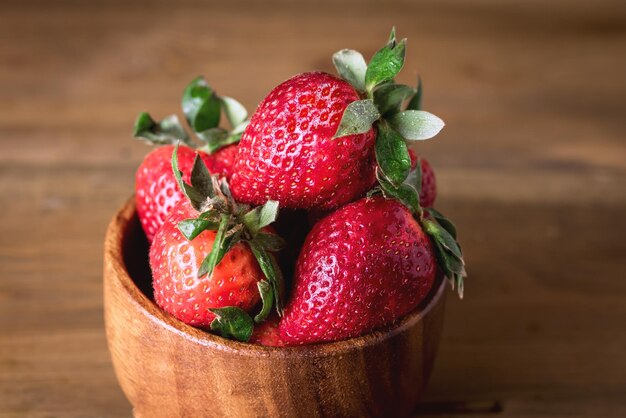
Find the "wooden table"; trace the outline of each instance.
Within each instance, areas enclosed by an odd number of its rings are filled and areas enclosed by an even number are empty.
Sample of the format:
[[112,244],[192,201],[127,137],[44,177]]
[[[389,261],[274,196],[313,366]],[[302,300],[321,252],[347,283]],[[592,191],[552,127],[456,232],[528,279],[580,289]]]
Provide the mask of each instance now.
[[626,8],[623,1],[518,1],[474,0],[410,2],[317,2],[307,5],[284,1],[271,8],[254,2],[228,2],[229,6],[196,2],[130,2],[120,0],[99,5],[67,1],[54,6],[42,1],[0,6],[0,413],[0,417],[129,417],[131,412],[113,374],[103,330],[101,277],[103,233],[112,214],[133,191],[133,172],[149,148],[131,139],[131,126],[138,111],[148,110],[159,117],[178,110],[181,90],[192,77],[203,73],[220,92],[240,98],[250,109],[279,81],[311,69],[332,71],[330,56],[336,50],[349,46],[371,55],[385,39],[392,24],[410,41],[406,68],[399,80],[412,84],[418,70],[425,81],[425,108],[446,119],[447,127],[437,139],[419,146],[437,170],[440,208],[458,222],[469,268],[465,301],[451,298],[439,359],[419,416],[472,416],[626,417],[626,141]]

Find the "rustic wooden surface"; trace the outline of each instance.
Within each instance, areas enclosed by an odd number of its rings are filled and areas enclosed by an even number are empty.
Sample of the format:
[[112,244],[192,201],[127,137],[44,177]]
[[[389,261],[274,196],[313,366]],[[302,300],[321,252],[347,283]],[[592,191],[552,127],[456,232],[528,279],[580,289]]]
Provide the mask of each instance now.
[[105,341],[102,308],[102,244],[105,227],[115,211],[132,192],[134,170],[148,148],[129,137],[135,113],[145,109],[160,117],[177,110],[182,87],[195,75],[204,74],[222,93],[238,97],[250,108],[280,80],[309,69],[331,70],[330,53],[351,46],[369,55],[380,45],[393,23],[409,40],[408,61],[400,81],[412,82],[418,70],[425,81],[425,106],[448,123],[440,137],[419,147],[437,169],[440,193],[438,206],[458,222],[469,268],[465,301],[450,298],[440,354],[424,402],[415,416],[597,417],[626,417],[626,239],[626,116],[626,7],[623,1],[520,1],[472,0],[408,2],[280,2],[269,8],[266,2],[115,2],[2,2],[0,8],[0,417],[129,417],[131,411],[115,379]]

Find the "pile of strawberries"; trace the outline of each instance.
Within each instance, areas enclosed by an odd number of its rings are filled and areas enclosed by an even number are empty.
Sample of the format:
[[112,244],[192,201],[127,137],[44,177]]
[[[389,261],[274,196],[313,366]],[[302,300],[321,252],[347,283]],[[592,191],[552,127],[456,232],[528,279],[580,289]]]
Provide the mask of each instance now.
[[[174,115],[157,122],[147,113],[139,114],[133,135],[160,146],[147,155],[136,174],[136,206],[141,223],[149,241],[155,303],[185,323],[237,340],[277,346],[334,341],[358,336],[392,323],[412,311],[428,297],[437,279],[444,275],[463,294],[464,260],[453,223],[432,207],[436,196],[435,176],[428,162],[407,148],[407,142],[432,138],[444,127],[440,118],[420,109],[422,90],[393,82],[404,63],[406,40],[397,41],[393,29],[388,42],[367,64],[359,52],[343,49],[332,56],[340,77],[316,71],[297,75],[273,89],[250,118],[242,105],[230,97],[218,96],[202,77],[192,81],[183,92],[182,108],[193,138]],[[218,126],[225,116],[230,129]]]

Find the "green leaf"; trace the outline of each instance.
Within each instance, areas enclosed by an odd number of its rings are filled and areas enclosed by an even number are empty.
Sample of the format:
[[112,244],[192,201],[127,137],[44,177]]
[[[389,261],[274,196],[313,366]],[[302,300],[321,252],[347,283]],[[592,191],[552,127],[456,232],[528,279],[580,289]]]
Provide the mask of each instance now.
[[433,240],[435,247],[435,251],[438,264],[454,289],[456,284],[456,287],[461,300],[463,298],[464,288],[464,280],[463,278],[467,276],[464,267],[458,259],[448,252],[435,240]]
[[[375,187],[371,189],[366,193],[366,198],[371,198],[375,196],[380,195],[384,192],[383,191],[381,187]],[[392,186],[390,185],[390,187],[394,187]]]
[[200,149],[211,154],[220,149],[228,145],[238,142],[241,138],[243,132],[231,133],[222,128],[212,128],[205,131],[197,133],[197,136],[206,144]]
[[463,299],[464,295],[464,276],[460,274],[456,274],[454,277],[454,280],[456,283],[457,288],[460,299]]
[[212,198],[207,200],[207,206],[212,206],[211,208],[206,210],[199,215],[197,219],[203,219],[212,223],[215,224],[215,228],[207,228],[211,230],[216,230],[220,223],[220,216],[226,209],[218,205],[223,202],[220,198],[216,197]]
[[348,82],[357,90],[362,92],[365,91],[365,76],[367,68],[367,65],[361,53],[357,51],[349,49],[344,49],[334,53],[332,60],[335,67],[341,78]]
[[367,132],[371,129],[374,122],[379,119],[381,115],[371,99],[357,100],[349,104],[344,111],[341,121],[333,138],[337,138],[349,135],[359,134]]
[[218,228],[219,224],[206,219],[188,219],[179,222],[177,226],[181,232],[188,240],[192,240],[205,230],[214,230]]
[[429,219],[422,218],[420,222],[423,229],[432,239],[435,249],[438,264],[450,282],[453,288],[456,284],[459,295],[463,299],[464,286],[464,282],[463,278],[467,275],[461,249],[456,240],[456,230],[452,222],[446,218],[434,209],[428,207],[427,211],[436,219],[436,222]]
[[223,128],[216,127],[214,128],[208,129],[204,131],[196,133],[197,137],[204,143],[209,145],[212,144],[217,144],[224,140],[228,135],[228,131]]
[[271,252],[276,252],[286,247],[286,243],[284,239],[278,235],[274,233],[259,232],[254,236],[254,241],[267,250]]
[[422,168],[422,164],[421,157],[418,157],[416,162],[415,173],[415,187],[419,195],[422,191],[422,177],[423,173]]
[[394,25],[391,30],[387,45],[390,47],[394,47],[396,44],[396,29]]
[[[220,216],[223,208],[213,208],[200,213],[198,219],[202,219],[210,221],[215,224],[219,225]],[[218,202],[218,198],[211,198],[206,202],[217,203]],[[211,228],[216,230],[217,228]]]
[[427,208],[428,213],[455,239],[457,235],[456,228],[453,222],[447,218],[442,214],[433,208]]
[[182,173],[179,168],[178,163],[178,150],[179,144],[177,143],[174,148],[172,156],[172,170],[178,185],[181,190],[190,201],[193,207],[197,210],[201,210],[202,203],[205,201],[205,196],[204,196],[190,185],[185,183],[182,178]]
[[194,132],[201,132],[218,126],[220,118],[220,101],[216,94],[208,85],[203,77],[196,77],[185,89],[183,94],[182,103],[183,111],[190,126]]
[[150,143],[155,145],[174,144],[180,141],[188,145],[193,146],[187,133],[181,124],[176,115],[172,115],[168,116],[158,123],[146,112],[142,112],[138,116],[135,122],[133,132],[133,136],[139,139],[145,140]]
[[257,283],[257,285],[262,302],[262,308],[260,312],[255,316],[254,321],[259,323],[265,320],[268,316],[271,311],[274,301],[274,292],[272,287],[268,281],[262,280]]
[[241,123],[231,130],[230,134],[232,135],[236,134],[240,134],[244,132],[247,127],[250,123],[250,119],[246,119]]
[[279,208],[279,202],[272,200],[268,200],[261,208],[259,216],[259,223],[258,228],[261,229],[267,226],[276,221],[278,216]]
[[375,146],[376,160],[384,176],[396,187],[403,183],[410,171],[411,163],[406,144],[403,138],[383,121],[378,126],[378,131]]
[[236,127],[244,122],[248,116],[248,112],[242,104],[233,98],[224,96],[220,98],[221,105],[222,109],[226,116],[232,128]]
[[366,90],[371,91],[379,84],[392,80],[400,71],[404,64],[406,48],[406,40],[404,39],[398,43],[395,42],[395,34],[394,40],[377,52],[372,58],[367,68],[365,78]]
[[282,273],[273,256],[255,240],[248,241],[249,246],[256,258],[260,267],[268,281],[272,286],[274,294],[276,309],[277,312],[281,317],[283,312],[282,301],[283,278]]
[[243,222],[246,227],[253,235],[257,233],[259,229],[259,222],[261,207],[256,207],[245,213],[242,219]]
[[190,178],[192,187],[205,197],[205,198],[213,195],[214,194],[211,176],[205,163],[198,153],[197,153],[195,157]]
[[436,239],[432,239],[435,245],[436,251],[436,256],[438,260],[439,264],[447,278],[452,280],[456,274],[460,274],[464,273],[464,267],[461,261],[453,255],[448,252]]
[[455,239],[449,232],[436,222],[434,222],[428,219],[424,219],[422,223],[426,233],[431,236],[447,250],[459,260],[463,263],[463,259],[462,252]]
[[377,179],[385,197],[390,198],[395,198],[407,207],[411,212],[416,214],[421,217],[422,210],[419,204],[419,196],[415,188],[405,183],[402,184],[398,187],[396,187],[383,176],[379,169],[376,172]]
[[182,173],[179,168],[178,163],[178,155],[177,157],[179,145],[177,142],[176,144],[173,151],[172,158],[172,167],[173,173],[177,182],[177,183],[181,189],[182,190],[184,190],[185,184],[182,178]]
[[[220,189],[221,192],[227,200],[231,201],[233,200],[231,192],[229,186],[228,181],[224,178],[220,178],[218,182]],[[241,205],[241,206],[242,208],[247,206]]]
[[236,225],[228,231],[224,240],[223,252],[220,259],[233,248],[234,245],[241,241],[243,233],[244,227],[240,225]]
[[399,111],[400,107],[405,100],[415,93],[414,89],[408,86],[400,84],[388,83],[390,84],[384,84],[375,89],[373,94],[374,96],[374,101],[379,111],[383,115]]
[[136,118],[133,130],[133,136],[137,137],[140,136],[142,132],[147,131],[151,131],[154,126],[158,124],[154,121],[148,112],[141,112]]
[[213,331],[217,332],[222,336],[226,338],[232,338],[246,343],[250,338],[252,334],[254,326],[254,322],[250,316],[244,311],[238,307],[228,306],[230,307],[216,308],[208,309],[216,315],[210,326]]
[[210,252],[203,261],[198,271],[198,277],[201,277],[207,274],[211,276],[215,267],[222,259],[226,252],[225,249],[225,235],[230,221],[230,217],[227,213],[220,216],[220,221],[214,241]]
[[415,169],[412,169],[404,182],[409,185],[416,189],[418,196],[421,192],[422,186],[422,175],[421,158],[418,157]]
[[440,118],[426,111],[412,110],[405,110],[405,111],[397,113],[389,117],[389,122],[391,126],[407,140],[424,140],[432,138],[439,133],[445,124]]
[[422,102],[422,98],[423,90],[421,77],[418,76],[418,80],[417,91],[410,101],[407,107],[407,110],[421,110]]

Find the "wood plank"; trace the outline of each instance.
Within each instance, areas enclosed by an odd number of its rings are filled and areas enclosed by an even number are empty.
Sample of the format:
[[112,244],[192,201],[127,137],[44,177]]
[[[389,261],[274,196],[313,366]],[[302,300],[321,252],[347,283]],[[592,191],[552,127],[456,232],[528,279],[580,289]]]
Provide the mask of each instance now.
[[416,145],[437,169],[440,209],[457,221],[468,262],[467,299],[450,298],[440,355],[426,397],[416,416],[626,417],[626,335],[622,332],[626,316],[624,271],[626,190],[626,120],[622,115],[626,100],[626,7],[622,1],[535,1],[454,0],[446,2],[362,1],[299,3],[280,1],[273,7],[247,0],[216,4],[187,0],[179,2],[114,0],[110,2],[29,1],[0,4],[0,95],[0,418],[35,417],[129,417],[130,409],[114,378],[104,336],[102,309],[102,237],[109,218],[133,190],[133,171],[149,148],[129,138],[136,112],[148,109],[158,117],[178,111],[181,89],[191,77],[203,73],[222,93],[238,97],[251,109],[275,84],[296,73],[313,69],[332,71],[330,56],[338,48],[353,47],[371,55],[395,23],[401,36],[409,37],[408,63],[399,81],[413,84],[418,71],[426,82],[425,107],[448,122],[439,139]]

